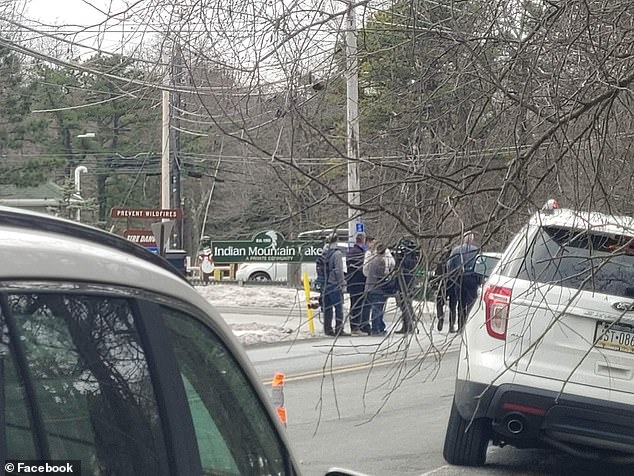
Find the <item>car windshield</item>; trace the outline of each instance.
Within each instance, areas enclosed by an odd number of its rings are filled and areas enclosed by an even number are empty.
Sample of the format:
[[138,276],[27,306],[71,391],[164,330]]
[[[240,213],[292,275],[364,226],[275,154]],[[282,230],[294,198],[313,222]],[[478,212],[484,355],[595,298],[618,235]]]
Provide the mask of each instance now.
[[618,296],[634,298],[634,245],[633,238],[615,235],[608,235],[590,232],[586,230],[572,230],[546,226],[539,231],[528,250],[524,261],[519,271],[518,277],[523,279]]

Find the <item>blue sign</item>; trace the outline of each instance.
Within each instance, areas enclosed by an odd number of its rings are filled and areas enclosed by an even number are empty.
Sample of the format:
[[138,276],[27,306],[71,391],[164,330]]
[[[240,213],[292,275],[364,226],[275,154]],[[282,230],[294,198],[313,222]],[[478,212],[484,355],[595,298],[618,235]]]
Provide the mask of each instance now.
[[364,232],[364,224],[362,223],[356,223],[356,232],[359,233]]

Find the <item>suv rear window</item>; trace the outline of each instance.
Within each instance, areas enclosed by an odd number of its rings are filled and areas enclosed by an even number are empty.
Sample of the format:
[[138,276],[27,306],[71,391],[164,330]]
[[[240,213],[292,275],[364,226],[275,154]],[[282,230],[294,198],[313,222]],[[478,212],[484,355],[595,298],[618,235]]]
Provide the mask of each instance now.
[[629,237],[594,233],[584,230],[574,230],[552,227],[540,228],[527,250],[524,260],[518,270],[517,278],[607,294],[617,296],[634,298],[634,239]]

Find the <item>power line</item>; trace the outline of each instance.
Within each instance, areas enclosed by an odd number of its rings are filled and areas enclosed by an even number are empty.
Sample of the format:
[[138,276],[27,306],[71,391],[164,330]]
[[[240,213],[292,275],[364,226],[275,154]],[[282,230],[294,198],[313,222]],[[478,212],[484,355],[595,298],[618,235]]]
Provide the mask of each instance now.
[[[242,97],[251,93],[253,88],[240,87],[235,85],[230,88],[222,87],[204,86],[194,87],[172,86],[140,80],[135,78],[129,78],[98,70],[76,62],[60,59],[20,45],[4,38],[0,38],[0,45],[22,54],[58,65],[108,78],[109,79],[135,85],[168,91],[177,92],[203,94],[210,92],[222,92],[227,96],[231,96]],[[234,92],[236,89],[244,91],[240,93]]]

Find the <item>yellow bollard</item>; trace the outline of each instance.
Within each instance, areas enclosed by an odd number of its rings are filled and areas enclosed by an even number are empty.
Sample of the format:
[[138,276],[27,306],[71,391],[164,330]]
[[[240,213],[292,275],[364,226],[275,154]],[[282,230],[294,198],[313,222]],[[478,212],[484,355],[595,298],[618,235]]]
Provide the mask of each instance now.
[[273,379],[272,384],[272,392],[271,399],[274,406],[281,421],[286,428],[287,425],[287,418],[286,411],[284,403],[284,379],[285,375],[281,372],[276,372]]
[[214,280],[217,281],[221,281],[222,279],[222,271],[221,269],[215,268],[214,271]]
[[304,286],[306,303],[307,307],[307,311],[309,330],[312,336],[315,332],[313,318],[313,310],[311,306],[310,291],[310,285],[308,276],[305,271],[303,274],[303,282]]

